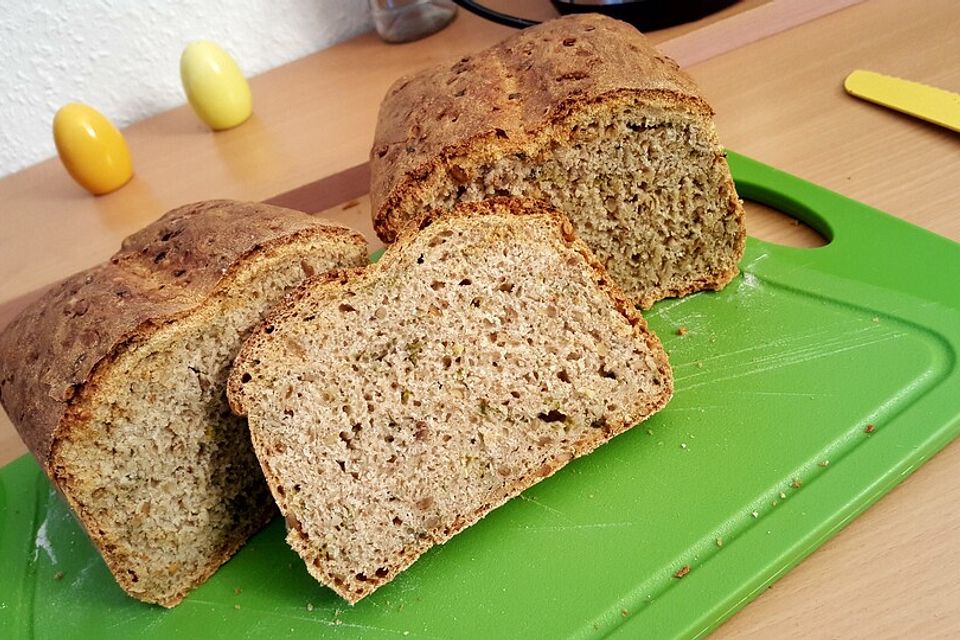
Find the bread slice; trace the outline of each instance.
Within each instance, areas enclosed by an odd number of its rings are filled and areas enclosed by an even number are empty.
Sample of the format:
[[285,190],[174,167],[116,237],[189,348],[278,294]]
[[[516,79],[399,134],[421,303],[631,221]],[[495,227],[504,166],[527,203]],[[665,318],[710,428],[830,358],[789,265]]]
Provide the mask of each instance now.
[[591,13],[557,19],[523,31],[484,51],[398,80],[382,102],[371,158],[373,216],[378,236],[389,243],[426,208],[449,208],[459,201],[474,201],[495,195],[527,196],[545,200],[562,210],[626,294],[645,308],[661,298],[722,287],[736,275],[745,240],[743,213],[713,121],[713,113],[690,78],[630,25]]
[[274,496],[288,523],[288,543],[302,556],[311,574],[353,604],[390,580],[432,546],[443,542],[510,498],[662,408],[673,393],[671,372],[661,345],[573,231],[568,221],[540,202],[496,199],[460,206],[402,235],[374,266],[310,280],[278,307],[241,349],[227,386],[232,409],[248,417],[254,446]]
[[223,392],[229,367],[242,339],[270,305],[307,275],[367,263],[366,243],[360,235],[299,212],[260,204],[211,200],[176,209],[128,239],[110,261],[65,280],[28,308],[0,336],[0,399],[21,436],[77,516],[122,588],[138,599],[171,607],[210,575],[276,512],[251,447],[245,421],[232,415]]

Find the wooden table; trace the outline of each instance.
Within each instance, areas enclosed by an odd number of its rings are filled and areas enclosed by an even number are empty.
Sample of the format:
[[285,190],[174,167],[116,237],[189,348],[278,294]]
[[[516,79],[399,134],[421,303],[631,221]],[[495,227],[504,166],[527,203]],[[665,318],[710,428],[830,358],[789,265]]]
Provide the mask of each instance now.
[[[364,163],[371,143],[379,100],[396,76],[486,45],[504,37],[510,30],[461,14],[450,28],[420,42],[400,46],[383,44],[373,34],[360,37],[252,79],[256,116],[238,129],[213,135],[184,106],[130,127],[126,132],[137,172],[133,182],[114,194],[94,199],[73,184],[55,159],[0,180],[0,326],[41,288],[111,255],[123,237],[183,202],[216,197],[263,199]],[[715,108],[722,139],[731,148],[886,211],[955,240],[960,238],[960,138],[956,134],[847,97],[841,89],[842,78],[854,68],[866,68],[960,91],[960,5],[953,0],[928,0],[909,4],[894,0],[870,0],[718,55],[688,68]],[[716,632],[715,638],[932,638],[960,636],[960,444],[955,442]],[[757,28],[748,21],[724,33],[722,17],[767,7],[762,0],[748,0],[706,21],[651,34],[658,43],[685,33],[694,36],[711,22],[720,35],[693,44],[694,48]],[[814,236],[752,208],[748,223],[751,234],[788,243],[809,244]],[[25,452],[6,417],[0,414],[0,465]],[[538,18],[553,13],[547,4],[492,2]],[[95,95],[77,97],[95,103]]]

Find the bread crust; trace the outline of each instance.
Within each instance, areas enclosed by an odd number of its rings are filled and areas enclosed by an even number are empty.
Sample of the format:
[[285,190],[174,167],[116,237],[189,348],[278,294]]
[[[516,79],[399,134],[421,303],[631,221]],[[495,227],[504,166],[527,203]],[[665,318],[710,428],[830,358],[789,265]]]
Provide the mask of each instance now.
[[[94,525],[70,496],[68,479],[58,458],[58,443],[86,420],[91,403],[97,399],[98,384],[118,357],[162,328],[206,307],[244,266],[279,246],[315,237],[336,236],[359,245],[367,244],[359,233],[298,211],[257,203],[214,200],[190,204],[174,209],[149,226],[125,239],[120,250],[108,261],[61,281],[25,310],[0,333],[0,400],[19,434],[52,482],[64,495],[95,542],[101,542]],[[201,575],[196,575],[194,584],[201,582],[240,546],[239,540]],[[104,554],[109,567],[125,589],[122,571]],[[183,592],[158,603],[169,607],[183,599]]]
[[564,133],[550,131],[578,113],[626,102],[666,111],[681,110],[710,129],[713,112],[687,74],[673,60],[657,51],[642,34],[626,23],[596,14],[582,14],[560,18],[525,30],[482,52],[399,79],[388,91],[381,106],[371,156],[371,199],[375,230],[382,240],[391,243],[416,214],[409,206],[425,188],[431,175],[459,171],[453,161],[465,158],[475,165],[478,158],[495,158],[543,147],[543,139],[555,139]]
[[[249,337],[235,360],[227,385],[227,395],[232,410],[239,415],[247,415],[249,411],[244,381],[259,364],[257,353],[270,338],[275,324],[298,317],[298,303],[308,295],[325,299],[342,299],[382,277],[403,260],[405,251],[420,232],[440,220],[491,215],[539,216],[546,219],[557,228],[565,245],[585,258],[590,277],[613,302],[617,310],[631,325],[635,337],[641,338],[658,365],[658,374],[663,383],[662,394],[643,408],[639,421],[662,409],[673,395],[673,377],[667,356],[659,340],[649,329],[641,314],[609,277],[605,268],[582,241],[577,238],[572,223],[559,211],[546,203],[530,199],[495,197],[481,202],[460,203],[452,210],[427,212],[416,227],[406,226],[378,263],[365,267],[333,272],[308,279],[278,305]],[[492,495],[488,503],[470,513],[457,518],[451,525],[405,548],[401,557],[395,558],[387,576],[367,576],[364,582],[347,584],[333,580],[325,571],[319,559],[309,560],[309,544],[294,520],[288,531],[288,542],[304,558],[308,571],[319,581],[330,587],[350,603],[355,603],[392,579],[431,547],[444,542],[520,492],[555,473],[571,460],[586,454],[633,426],[635,421],[595,429],[565,450],[548,459],[542,466],[518,478]],[[283,493],[281,480],[271,468],[268,460],[269,444],[255,424],[251,424],[251,436],[266,479],[276,502],[285,516],[289,514],[287,496]]]

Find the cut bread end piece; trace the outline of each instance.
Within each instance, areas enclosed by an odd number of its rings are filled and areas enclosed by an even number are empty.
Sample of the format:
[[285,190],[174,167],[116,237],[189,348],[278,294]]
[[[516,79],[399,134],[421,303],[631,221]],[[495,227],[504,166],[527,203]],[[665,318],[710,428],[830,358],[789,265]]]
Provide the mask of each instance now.
[[123,589],[137,599],[170,607],[180,602],[187,592],[204,581],[277,512],[251,447],[246,421],[231,414],[224,394],[228,371],[243,339],[272,305],[307,276],[367,262],[366,242],[357,233],[320,224],[258,246],[227,270],[217,288],[190,311],[147,323],[99,364],[58,427],[50,461],[52,475]]
[[713,113],[690,77],[630,25],[595,13],[561,17],[515,33],[492,47],[397,80],[382,101],[371,156],[371,196],[375,230],[388,243],[408,224],[415,225],[422,211],[499,195],[546,200],[570,217],[578,233],[629,297],[645,308],[662,298],[722,287],[735,276],[745,241],[743,213],[713,121]]
[[233,411],[248,416],[254,447],[275,498],[288,523],[288,543],[300,554],[311,574],[353,604],[393,578],[429,548],[443,542],[512,497],[664,407],[672,392],[672,375],[661,344],[559,213],[540,202],[497,197],[424,218],[420,230],[407,230],[374,266],[308,281],[277,308],[240,351],[227,386]]

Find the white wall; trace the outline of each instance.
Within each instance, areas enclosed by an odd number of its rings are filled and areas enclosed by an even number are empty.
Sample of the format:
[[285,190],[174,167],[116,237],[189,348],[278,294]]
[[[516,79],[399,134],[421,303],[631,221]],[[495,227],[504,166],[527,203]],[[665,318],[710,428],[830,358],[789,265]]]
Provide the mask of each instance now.
[[185,102],[179,78],[179,57],[184,45],[195,39],[208,39],[217,42],[234,57],[245,74],[251,76],[300,57],[372,28],[367,0],[233,0],[229,2],[193,0],[0,0],[0,177],[55,154],[51,131],[52,118],[58,108],[69,101],[90,103],[120,127]]

